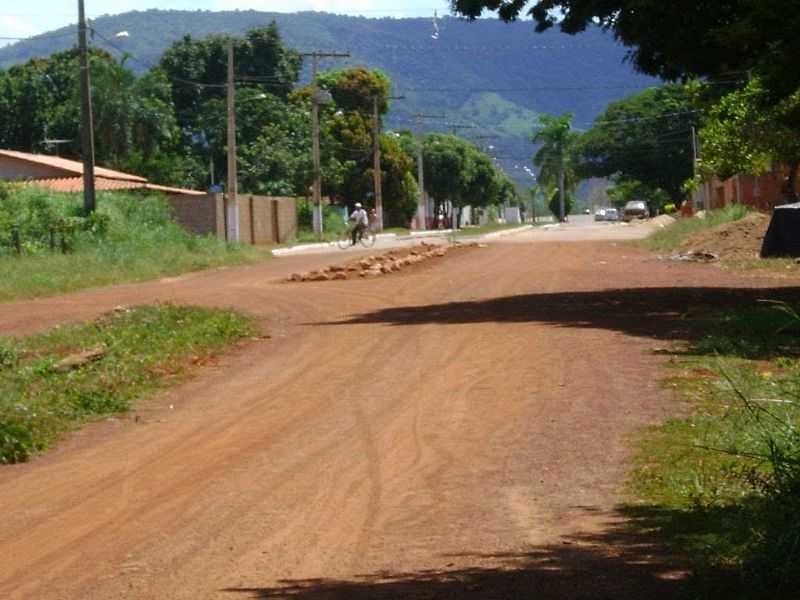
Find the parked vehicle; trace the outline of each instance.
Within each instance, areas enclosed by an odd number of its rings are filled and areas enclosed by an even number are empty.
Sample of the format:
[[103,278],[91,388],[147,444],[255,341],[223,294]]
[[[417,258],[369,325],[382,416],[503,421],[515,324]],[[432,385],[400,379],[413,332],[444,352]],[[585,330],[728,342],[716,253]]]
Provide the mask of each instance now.
[[648,206],[646,202],[642,201],[630,201],[626,203],[623,212],[623,220],[628,222],[634,219],[645,219],[650,217]]
[[619,220],[619,214],[617,208],[606,208],[605,211],[605,220],[615,222]]
[[595,210],[594,216],[594,220],[597,221],[604,221],[605,219],[606,209],[602,208]]

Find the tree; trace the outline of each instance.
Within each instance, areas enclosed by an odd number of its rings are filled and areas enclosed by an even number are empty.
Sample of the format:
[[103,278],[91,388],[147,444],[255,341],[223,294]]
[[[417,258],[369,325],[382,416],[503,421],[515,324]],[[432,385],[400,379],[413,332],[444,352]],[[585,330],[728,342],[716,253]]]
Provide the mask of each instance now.
[[800,137],[797,132],[800,127],[800,90],[778,102],[773,103],[760,78],[754,78],[745,88],[725,96],[712,108],[700,132],[702,147],[701,173],[706,177],[716,175],[724,179],[739,173],[761,174],[767,171],[776,163],[785,165],[790,169],[783,195],[792,200],[795,195],[795,185],[800,167]]
[[699,124],[698,113],[686,88],[680,85],[669,85],[663,87],[653,88],[610,105],[595,121],[593,126],[579,138],[574,151],[578,171],[582,177],[613,177],[618,181],[631,180],[654,193],[662,189],[677,206],[683,201],[682,186],[692,175],[691,127]]
[[539,116],[540,127],[532,138],[533,144],[541,144],[533,159],[533,164],[540,168],[539,181],[546,186],[559,189],[560,206],[559,217],[560,221],[564,221],[567,214],[565,203],[566,195],[573,192],[578,182],[572,158],[573,150],[578,137],[578,133],[571,129],[572,113],[566,113],[560,117],[544,114]]
[[[93,49],[90,56],[93,81],[92,96],[95,131],[95,156],[99,164],[124,169],[132,168],[135,172],[163,183],[180,184],[179,170],[187,166],[175,156],[180,139],[171,99],[169,83],[160,73],[152,73],[138,78],[120,62],[104,51]],[[5,117],[0,124],[0,146],[30,152],[52,152],[45,140],[58,138],[69,142],[60,145],[58,151],[63,156],[77,158],[81,155],[79,123],[80,104],[78,82],[79,65],[77,51],[71,50],[19,65],[0,75],[0,106]]]
[[221,99],[225,97],[226,91],[225,84],[227,77],[228,45],[233,44],[235,73],[236,79],[263,93],[269,93],[283,99],[290,93],[299,76],[302,59],[299,53],[284,46],[277,26],[274,21],[270,25],[249,31],[244,38],[225,36],[213,36],[199,40],[187,35],[173,45],[163,54],[159,65],[173,84],[172,95],[181,128],[195,129],[197,117],[201,114],[205,103],[214,98]]
[[629,59],[640,71],[670,80],[692,77],[729,78],[748,70],[764,75],[766,88],[781,97],[789,95],[800,86],[800,72],[795,68],[796,58],[800,53],[800,39],[797,35],[800,25],[800,12],[794,0],[731,0],[723,2],[658,2],[649,0],[457,0],[451,0],[454,11],[471,18],[478,18],[485,10],[496,11],[503,20],[516,20],[528,5],[526,13],[535,19],[537,31],[543,31],[558,24],[563,32],[574,34],[596,25],[612,31],[618,40],[631,49]]
[[561,195],[558,189],[556,189],[551,192],[548,204],[548,208],[553,216],[561,221],[564,221],[567,215],[571,214],[574,204],[574,197],[572,193],[568,193],[563,196],[563,204]]

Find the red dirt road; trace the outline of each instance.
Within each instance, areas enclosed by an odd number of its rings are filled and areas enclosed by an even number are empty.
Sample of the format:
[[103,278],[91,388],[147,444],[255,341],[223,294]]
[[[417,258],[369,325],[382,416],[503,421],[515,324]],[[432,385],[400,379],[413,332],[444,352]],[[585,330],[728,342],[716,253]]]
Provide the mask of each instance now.
[[308,257],[193,275],[174,280],[89,291],[51,299],[0,305],[0,334],[22,333],[95,316],[117,305],[159,300],[236,307],[256,316],[272,338],[250,342],[188,382],[145,402],[132,415],[87,427],[30,464],[0,468],[0,599],[72,599],[459,598],[673,598],[680,584],[680,567],[647,539],[628,532],[618,504],[630,453],[626,439],[633,431],[679,409],[657,383],[663,359],[651,350],[686,336],[685,315],[715,304],[795,292],[758,290],[764,280],[741,280],[714,267],[665,264],[629,247],[607,243],[500,243],[466,252],[418,272],[365,281],[288,284],[276,281],[283,273],[333,263],[336,256]]

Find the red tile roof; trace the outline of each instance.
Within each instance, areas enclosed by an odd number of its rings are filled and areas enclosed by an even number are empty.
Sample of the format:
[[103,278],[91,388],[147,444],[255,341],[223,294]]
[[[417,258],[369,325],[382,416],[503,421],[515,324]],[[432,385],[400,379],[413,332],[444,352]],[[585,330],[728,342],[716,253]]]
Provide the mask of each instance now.
[[[4,156],[10,158],[33,163],[67,172],[65,174],[83,175],[83,163],[68,159],[46,155],[34,154],[9,150],[0,150],[0,156]],[[146,183],[146,178],[101,167],[95,166],[95,173],[96,177],[103,178]]]

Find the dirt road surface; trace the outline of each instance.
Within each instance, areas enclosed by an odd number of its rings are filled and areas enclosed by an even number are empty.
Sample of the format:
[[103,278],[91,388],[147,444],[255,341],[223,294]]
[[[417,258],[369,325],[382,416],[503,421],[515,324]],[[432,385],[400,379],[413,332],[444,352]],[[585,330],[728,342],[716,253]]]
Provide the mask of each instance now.
[[629,532],[620,494],[630,458],[629,434],[680,409],[658,383],[665,358],[652,350],[686,335],[685,314],[723,302],[769,295],[763,280],[739,278],[714,267],[663,263],[624,243],[514,240],[477,248],[418,271],[373,280],[290,284],[278,280],[289,271],[329,264],[331,256],[302,257],[148,283],[81,292],[51,299],[0,305],[0,334],[20,334],[95,316],[120,304],[162,301],[236,307],[255,316],[271,338],[247,343],[183,384],[142,403],[133,414],[86,427],[31,463],[0,468],[0,598],[27,600],[300,598],[313,600],[385,598],[454,599],[654,599],[675,597],[683,574],[680,561],[669,557],[653,540]]

